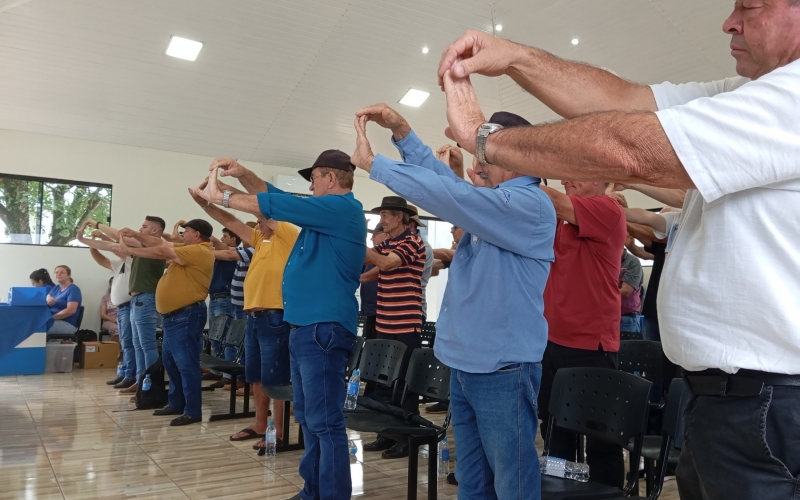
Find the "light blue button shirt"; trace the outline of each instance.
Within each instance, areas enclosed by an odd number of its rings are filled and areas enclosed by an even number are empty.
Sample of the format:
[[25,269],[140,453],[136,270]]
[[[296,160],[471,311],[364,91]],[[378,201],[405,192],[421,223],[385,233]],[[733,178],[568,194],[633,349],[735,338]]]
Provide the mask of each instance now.
[[510,364],[541,362],[549,331],[544,316],[543,294],[554,257],[556,214],[550,199],[539,187],[540,179],[526,176],[515,178],[492,189],[476,187],[455,175],[413,132],[396,144],[404,160],[400,162],[378,155],[374,161],[370,177],[421,208],[465,230],[454,256],[438,320],[435,347],[436,357],[452,368],[471,373],[490,373]]

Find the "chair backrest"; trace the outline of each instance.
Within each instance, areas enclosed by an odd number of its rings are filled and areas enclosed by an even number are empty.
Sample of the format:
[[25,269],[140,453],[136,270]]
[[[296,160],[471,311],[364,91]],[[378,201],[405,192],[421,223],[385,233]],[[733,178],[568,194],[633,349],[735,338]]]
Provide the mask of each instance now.
[[638,374],[644,378],[651,381],[662,378],[664,373],[664,356],[661,344],[660,342],[639,340],[621,340],[618,356],[619,362],[619,370],[628,373],[634,373]]
[[211,317],[209,321],[209,325],[208,338],[211,340],[219,341],[224,334],[227,323],[229,316],[225,315]]
[[407,392],[441,401],[448,400],[450,395],[450,369],[436,358],[432,348],[416,348],[412,353],[405,378]]
[[237,347],[237,348],[241,346],[244,340],[247,326],[247,318],[242,318],[240,319],[235,319],[231,324],[226,337],[226,345]]
[[620,332],[620,337],[621,341],[634,340],[643,340],[642,333],[640,332]]
[[[624,446],[633,438],[642,436],[645,431],[648,418],[648,407],[651,382],[639,377],[619,371],[599,368],[562,368],[556,372],[548,408],[551,415],[551,421],[555,426]],[[553,432],[548,431],[548,440]]]
[[681,449],[683,441],[683,415],[690,398],[690,392],[684,380],[680,378],[674,378],[669,387],[663,412],[662,427],[662,434],[669,435],[673,442],[676,448]]
[[424,322],[421,329],[421,336],[422,346],[428,348],[432,348],[434,344],[435,340],[436,332],[436,324],[433,322]]
[[364,346],[365,341],[365,337],[357,337],[353,352],[350,357],[347,361],[345,367],[345,377],[348,381],[353,371],[358,365],[359,359]]
[[79,306],[77,312],[78,314],[76,322],[76,329],[79,330],[81,329],[81,326],[84,315],[84,313],[85,309],[83,305]]
[[388,340],[367,340],[363,348],[359,365],[360,377],[362,381],[372,381],[384,385],[391,386],[399,378],[402,359],[407,347],[403,342]]

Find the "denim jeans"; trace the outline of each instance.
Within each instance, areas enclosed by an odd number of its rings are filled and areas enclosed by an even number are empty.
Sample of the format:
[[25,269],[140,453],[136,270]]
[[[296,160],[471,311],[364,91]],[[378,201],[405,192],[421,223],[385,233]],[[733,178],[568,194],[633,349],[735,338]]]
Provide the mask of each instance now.
[[202,333],[207,319],[207,310],[204,303],[173,316],[165,317],[163,321],[164,336],[162,350],[164,367],[169,376],[169,405],[171,409],[180,411],[191,417],[202,417],[201,400],[201,369],[199,359],[198,338],[202,337]]
[[247,383],[254,383],[261,382],[264,387],[277,386],[287,386],[291,384],[291,373],[289,348],[290,326],[283,319],[283,312],[257,317],[248,317],[245,341],[245,374]]
[[130,314],[131,318],[133,345],[135,349],[136,359],[137,380],[143,376],[146,369],[158,359],[158,351],[156,337],[158,314],[155,307],[155,293],[143,293],[132,297]]
[[538,423],[537,410],[537,400],[542,374],[541,363],[525,363],[512,365],[491,373],[475,374],[453,369],[451,375],[451,408],[454,434],[458,447],[459,460],[455,475],[459,483],[458,499],[541,499],[541,478],[537,452],[535,444]]
[[118,308],[117,324],[119,332],[120,343],[123,353],[123,377],[129,379],[136,379],[137,371],[136,352],[134,347],[130,313],[131,309],[129,304]]
[[305,451],[300,461],[299,473],[306,483],[299,496],[304,500],[339,500],[350,499],[352,489],[346,430],[343,409],[345,397],[345,364],[352,353],[357,337],[338,323],[318,323],[293,329],[290,334],[291,371],[294,390],[294,407],[295,417],[303,430],[305,442]]
[[[230,296],[228,296],[210,299],[208,307],[208,315],[209,319],[219,316],[229,316],[224,328],[223,333],[219,340],[210,339],[211,351],[212,356],[223,358],[225,343],[225,335],[233,320],[233,314]],[[213,373],[218,374],[217,370],[211,370]]]
[[639,317],[625,316],[621,316],[620,329],[621,332],[632,332],[637,333],[641,331],[639,320]]
[[659,324],[657,320],[655,321],[644,316],[643,321],[643,325],[642,332],[644,340],[655,341],[661,341],[660,333]]
[[778,386],[765,386],[761,394],[753,397],[692,396],[684,415],[684,442],[676,473],[679,494],[682,500],[793,500],[800,498],[800,453],[797,448],[800,441],[800,387]]

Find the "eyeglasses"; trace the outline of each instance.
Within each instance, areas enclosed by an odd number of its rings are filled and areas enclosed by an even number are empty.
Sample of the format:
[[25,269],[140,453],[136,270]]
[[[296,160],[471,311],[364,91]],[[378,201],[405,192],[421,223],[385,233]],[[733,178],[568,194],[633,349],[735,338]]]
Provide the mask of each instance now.
[[316,179],[325,177],[331,172],[328,172],[328,173],[320,175],[314,176],[315,175],[310,176],[311,181],[312,185]]

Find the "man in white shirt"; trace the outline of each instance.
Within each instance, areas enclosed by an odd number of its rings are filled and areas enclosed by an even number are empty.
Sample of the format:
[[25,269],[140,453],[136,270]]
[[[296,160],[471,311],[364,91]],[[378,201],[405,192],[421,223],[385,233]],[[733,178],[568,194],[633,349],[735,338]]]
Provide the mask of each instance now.
[[[694,396],[685,415],[685,443],[677,475],[682,500],[777,499],[797,498],[800,463],[800,321],[797,316],[800,281],[800,253],[793,237],[800,228],[800,0],[736,0],[733,14],[723,23],[723,31],[731,36],[731,49],[740,77],[709,83],[638,85],[591,66],[565,61],[543,51],[471,31],[448,47],[438,71],[447,96],[448,135],[483,161],[539,177],[646,184],[688,190],[679,226],[663,274],[658,303],[662,342],[668,357],[686,370],[684,376]],[[501,130],[486,124],[468,77],[471,72],[491,76],[506,74],[567,120],[542,126]]]

